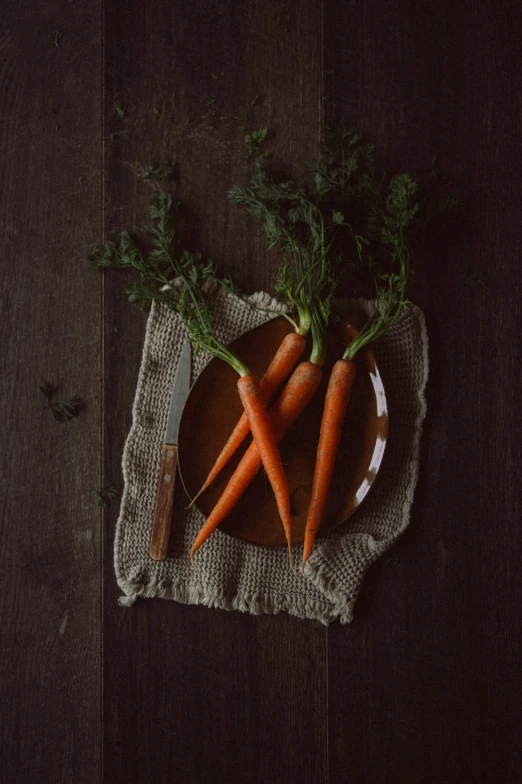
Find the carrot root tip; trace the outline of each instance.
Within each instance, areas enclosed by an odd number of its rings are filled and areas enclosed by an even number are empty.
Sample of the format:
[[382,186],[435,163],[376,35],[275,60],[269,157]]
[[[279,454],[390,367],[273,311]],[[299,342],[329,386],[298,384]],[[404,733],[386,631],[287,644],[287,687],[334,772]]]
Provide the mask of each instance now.
[[289,560],[290,568],[295,576],[299,581],[300,577],[293,564],[293,559],[290,540],[289,542],[288,540],[288,548]]
[[198,492],[190,502],[190,503],[186,508],[186,510],[190,509],[195,503],[196,501],[199,497],[204,491],[206,489],[207,485],[205,484]]

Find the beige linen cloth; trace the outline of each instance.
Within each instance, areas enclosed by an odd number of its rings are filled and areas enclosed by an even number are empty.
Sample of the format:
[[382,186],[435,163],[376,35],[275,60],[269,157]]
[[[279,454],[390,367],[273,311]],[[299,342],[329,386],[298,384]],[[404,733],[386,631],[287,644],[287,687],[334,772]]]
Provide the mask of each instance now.
[[[285,612],[327,624],[337,619],[343,624],[352,620],[354,605],[366,570],[400,535],[408,525],[417,476],[420,436],[426,408],[424,396],[428,370],[427,338],[423,313],[413,305],[374,348],[386,392],[390,419],[390,431],[384,459],[378,477],[367,498],[347,522],[333,532],[317,538],[302,579],[297,580],[288,567],[287,548],[260,547],[241,542],[217,530],[198,552],[195,569],[190,565],[189,550],[204,519],[195,508],[185,512],[186,497],[180,486],[176,499],[170,549],[173,555],[158,563],[147,555],[166,421],[173,379],[182,346],[187,337],[185,327],[171,311],[155,303],[149,316],[133,412],[133,422],[123,454],[124,490],[116,532],[114,553],[117,581],[124,594],[119,603],[130,607],[138,598],[160,597],[181,602],[257,614]],[[274,316],[251,307],[248,303],[219,288],[213,301],[213,319],[218,336],[226,343]],[[202,353],[193,359],[193,381],[211,358]],[[269,296],[261,292],[250,297],[251,302],[274,306]],[[300,563],[301,544],[294,547],[294,562]],[[370,313],[373,303],[359,299],[358,303]]]

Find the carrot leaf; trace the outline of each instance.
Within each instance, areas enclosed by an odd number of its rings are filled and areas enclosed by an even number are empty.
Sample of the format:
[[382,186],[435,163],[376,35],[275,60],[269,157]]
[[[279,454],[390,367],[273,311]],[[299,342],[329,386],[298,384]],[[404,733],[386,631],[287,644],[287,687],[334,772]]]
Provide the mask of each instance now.
[[100,488],[94,491],[93,492],[96,497],[98,506],[102,508],[106,508],[110,506],[110,502],[116,497],[117,491],[112,481],[107,483],[106,483]]
[[314,345],[313,355],[319,363],[324,360],[326,327],[330,313],[330,302],[339,274],[338,265],[334,264],[331,249],[337,233],[342,227],[347,227],[356,243],[357,252],[360,257],[365,239],[357,234],[345,220],[344,214],[332,201],[332,195],[342,196],[345,206],[349,206],[350,197],[355,198],[355,174],[370,168],[371,147],[362,144],[361,135],[344,128],[335,138],[320,145],[317,159],[309,164],[307,173],[299,183],[288,180],[276,181],[267,171],[264,158],[257,159],[255,171],[248,186],[236,185],[230,189],[228,195],[231,202],[242,206],[262,224],[266,237],[268,248],[279,247],[284,257],[275,281],[275,292],[279,299],[292,304],[298,312],[301,335],[311,328]]
[[266,139],[268,132],[268,128],[261,128],[263,129],[254,130],[245,134],[245,143],[251,156],[257,156],[261,155],[261,144]]
[[352,343],[346,349],[344,358],[353,359],[362,347],[376,340],[388,331],[409,304],[407,293],[412,281],[414,272],[414,263],[410,243],[411,230],[419,209],[417,183],[407,174],[400,174],[390,178],[386,187],[382,181],[378,184],[368,179],[365,184],[364,192],[367,200],[366,226],[367,230],[367,244],[363,252],[367,254],[366,261],[374,282],[377,304],[376,312],[368,320]]
[[170,194],[158,193],[151,198],[149,210],[150,221],[144,230],[153,244],[147,255],[143,253],[128,232],[124,231],[114,240],[107,241],[90,255],[91,267],[101,270],[109,268],[129,269],[136,279],[126,287],[130,301],[146,309],[155,301],[162,303],[180,316],[190,335],[195,353],[206,351],[225,360],[241,375],[247,375],[249,371],[239,358],[215,336],[209,310],[214,272],[212,262],[198,253],[192,253],[180,247],[177,235],[177,207]]

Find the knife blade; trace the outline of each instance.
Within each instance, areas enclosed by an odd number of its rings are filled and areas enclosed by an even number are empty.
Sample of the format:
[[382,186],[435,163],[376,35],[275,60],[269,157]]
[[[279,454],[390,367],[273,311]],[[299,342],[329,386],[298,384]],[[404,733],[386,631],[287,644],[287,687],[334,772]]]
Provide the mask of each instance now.
[[182,349],[174,378],[165,434],[160,473],[158,483],[151,536],[149,548],[149,556],[155,560],[164,560],[167,554],[171,522],[178,454],[177,448],[179,427],[183,408],[190,389],[191,371],[191,343],[187,340]]

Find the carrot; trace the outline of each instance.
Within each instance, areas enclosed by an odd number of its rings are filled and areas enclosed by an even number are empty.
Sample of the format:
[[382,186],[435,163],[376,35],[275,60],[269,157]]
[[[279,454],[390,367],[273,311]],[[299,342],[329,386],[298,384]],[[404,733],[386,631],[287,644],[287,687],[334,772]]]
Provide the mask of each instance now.
[[268,413],[258,381],[254,376],[244,376],[239,379],[237,383],[239,394],[245,410],[256,447],[265,469],[272,488],[287,540],[289,548],[291,544],[291,527],[290,494],[275,435],[269,420]]
[[[276,440],[280,441],[285,434],[306,407],[318,388],[322,377],[322,367],[306,360],[297,366],[278,399],[269,413],[269,420]],[[235,506],[255,477],[260,467],[261,463],[257,446],[254,441],[246,452],[216,505],[200,530],[191,549],[191,557],[193,561],[195,553]],[[290,541],[287,534],[287,541],[290,553]]]
[[356,364],[350,360],[340,359],[333,367],[329,381],[326,394],[321,425],[311,497],[307,517],[302,562],[303,568],[310,554],[316,534],[321,524],[327,499],[342,431],[345,414],[356,373]]
[[[267,403],[276,390],[287,377],[292,369],[303,353],[306,343],[306,337],[298,332],[292,332],[285,336],[278,349],[270,365],[260,381],[260,386],[264,398]],[[190,506],[192,506],[198,497],[207,489],[239,447],[250,431],[250,424],[247,416],[244,412],[218,457],[201,488],[192,500]]]

